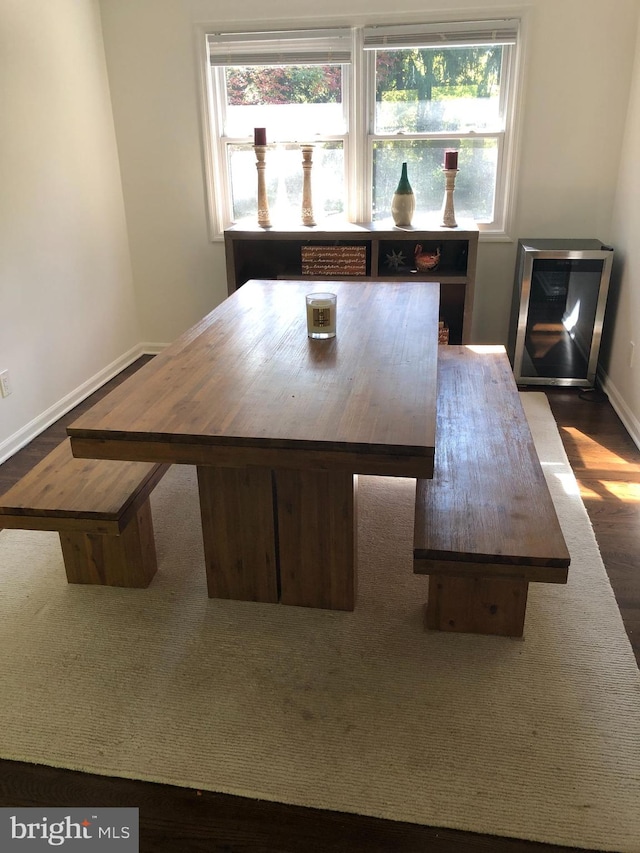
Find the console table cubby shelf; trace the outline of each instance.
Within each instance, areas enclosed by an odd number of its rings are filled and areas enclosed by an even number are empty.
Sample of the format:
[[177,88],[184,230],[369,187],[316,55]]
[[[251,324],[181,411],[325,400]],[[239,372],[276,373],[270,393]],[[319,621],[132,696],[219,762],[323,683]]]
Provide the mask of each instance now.
[[[358,224],[342,222],[335,225],[270,227],[265,229],[253,222],[240,222],[224,231],[228,291],[230,295],[249,279],[328,280],[332,279],[388,281],[401,280],[435,281],[441,283],[440,316],[449,328],[449,343],[470,343],[479,228],[472,222],[464,222],[455,228],[445,228],[427,221],[410,228],[398,228],[388,221]],[[335,262],[327,266],[328,273],[316,275],[303,274],[303,247],[361,247],[358,253],[335,252]],[[437,268],[429,272],[418,272],[414,259],[417,245],[426,253],[440,252]],[[348,274],[340,274],[340,259],[349,256]],[[353,274],[354,255],[361,259],[357,275]]]

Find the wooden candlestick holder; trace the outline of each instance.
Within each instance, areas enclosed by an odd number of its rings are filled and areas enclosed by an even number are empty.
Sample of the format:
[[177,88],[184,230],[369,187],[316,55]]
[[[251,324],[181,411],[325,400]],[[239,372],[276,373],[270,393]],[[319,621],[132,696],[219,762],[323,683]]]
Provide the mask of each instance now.
[[312,226],[316,224],[313,212],[312,193],[311,178],[313,145],[309,144],[307,145],[301,145],[303,159],[302,163],[303,167],[303,184],[302,207],[302,223],[308,226]]
[[455,216],[453,197],[456,177],[459,169],[443,169],[445,177],[445,194],[442,209],[442,226],[447,227],[457,227]]
[[266,145],[254,145],[258,178],[257,210],[258,224],[263,227],[271,227],[269,207],[266,186],[266,180],[265,176],[266,162],[265,162],[267,147]]

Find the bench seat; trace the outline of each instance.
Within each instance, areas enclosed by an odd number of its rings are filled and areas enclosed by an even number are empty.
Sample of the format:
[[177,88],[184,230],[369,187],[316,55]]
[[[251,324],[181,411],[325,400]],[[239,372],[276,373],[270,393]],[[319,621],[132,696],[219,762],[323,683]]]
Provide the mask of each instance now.
[[515,636],[522,636],[529,582],[566,583],[570,558],[521,402],[511,367],[503,347],[439,347],[437,429],[434,478],[417,480],[414,534],[414,572],[430,575],[426,621],[429,629]]
[[0,528],[58,531],[60,539],[68,582],[129,587],[147,587],[156,572],[157,565],[149,496],[169,466],[162,464],[79,459],[74,458],[67,438],[0,498]]

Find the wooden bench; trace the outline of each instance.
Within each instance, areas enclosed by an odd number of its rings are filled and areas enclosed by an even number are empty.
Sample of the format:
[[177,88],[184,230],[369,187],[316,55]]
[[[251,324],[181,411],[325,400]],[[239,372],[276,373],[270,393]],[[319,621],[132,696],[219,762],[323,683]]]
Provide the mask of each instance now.
[[414,538],[414,572],[430,575],[426,622],[429,629],[522,637],[529,582],[566,583],[570,559],[504,347],[440,346],[438,369],[438,404],[434,479],[417,480]]
[[157,568],[149,495],[170,466],[161,464],[77,459],[72,454],[68,438],[55,449],[0,498],[0,527],[33,530],[53,530],[59,533],[68,582],[142,588],[148,586]]

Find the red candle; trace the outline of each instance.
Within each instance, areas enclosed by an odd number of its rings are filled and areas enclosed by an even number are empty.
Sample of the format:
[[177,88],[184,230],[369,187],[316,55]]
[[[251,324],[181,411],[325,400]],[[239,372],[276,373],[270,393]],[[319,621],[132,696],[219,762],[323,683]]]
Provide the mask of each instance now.
[[266,128],[254,128],[254,145],[259,146],[263,146],[267,145],[266,132]]
[[445,151],[444,170],[456,170],[458,165],[458,151]]

